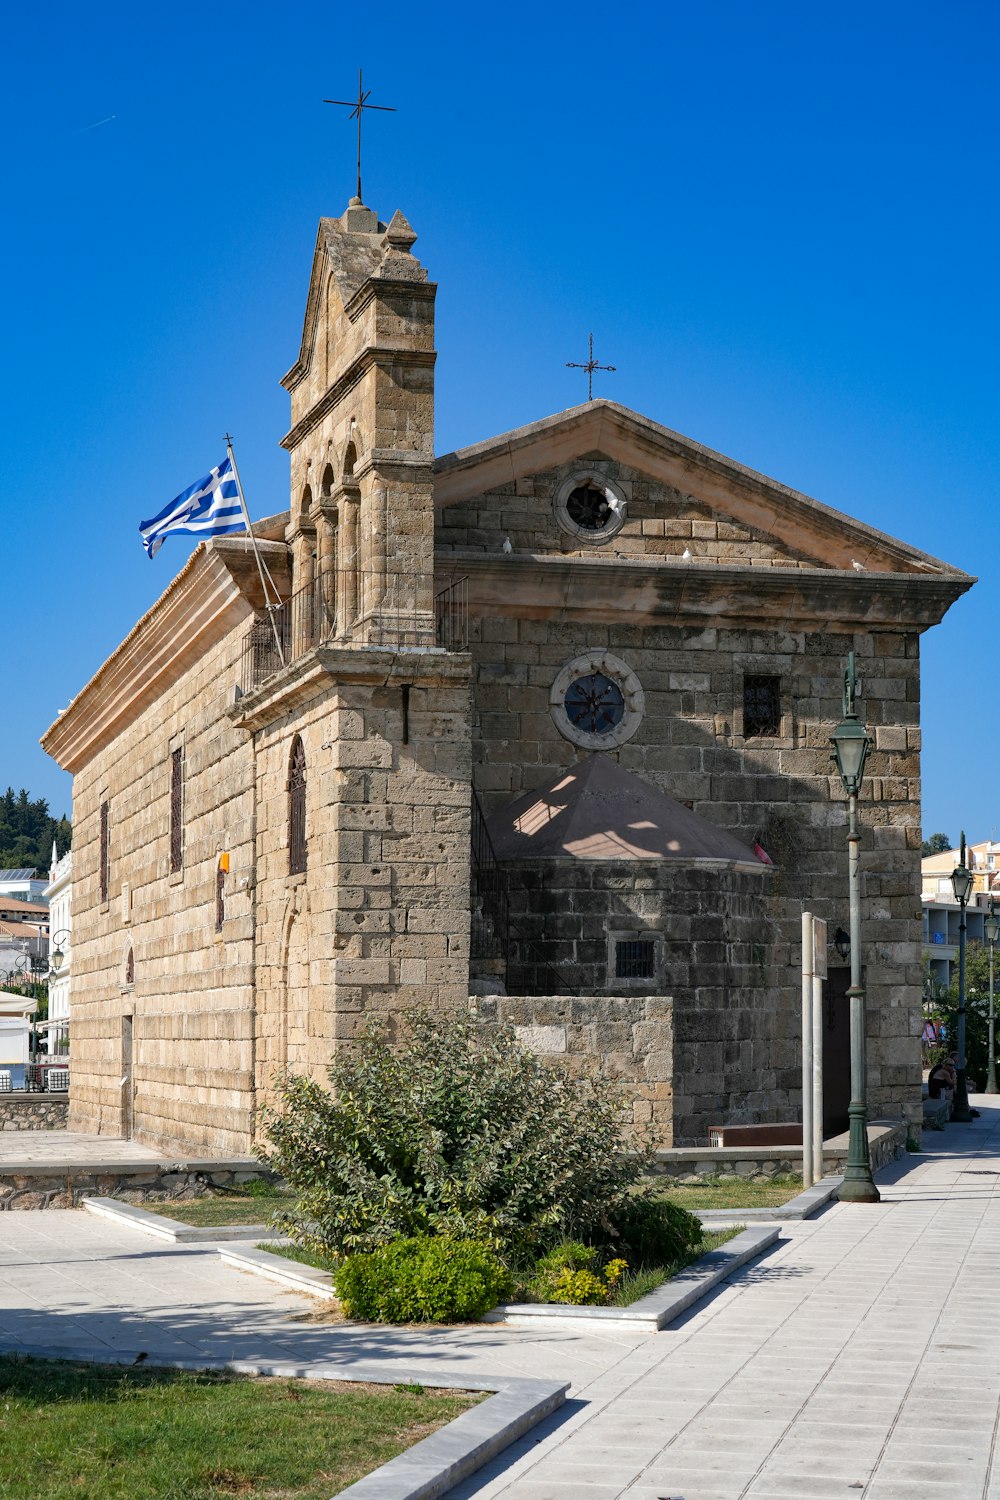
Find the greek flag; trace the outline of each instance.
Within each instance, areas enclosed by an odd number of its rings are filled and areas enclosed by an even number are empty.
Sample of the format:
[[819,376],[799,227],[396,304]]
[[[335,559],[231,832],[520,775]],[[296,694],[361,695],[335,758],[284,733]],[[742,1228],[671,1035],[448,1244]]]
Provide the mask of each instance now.
[[142,542],[149,557],[153,558],[168,534],[175,533],[193,535],[200,538],[223,535],[245,530],[245,523],[231,460],[229,456],[208,474],[180,494],[152,519],[139,523]]

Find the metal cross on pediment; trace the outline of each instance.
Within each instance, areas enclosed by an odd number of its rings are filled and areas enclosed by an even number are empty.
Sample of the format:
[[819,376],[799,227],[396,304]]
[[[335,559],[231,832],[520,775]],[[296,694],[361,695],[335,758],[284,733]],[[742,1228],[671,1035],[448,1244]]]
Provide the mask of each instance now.
[[855,659],[855,653],[853,650],[848,653],[847,664],[844,675],[843,700],[843,706],[844,716],[853,718],[857,716],[856,698],[861,692],[861,682],[856,678]]
[[371,90],[364,92],[362,71],[359,67],[359,83],[357,100],[345,101],[324,99],[324,103],[350,108],[350,118],[357,118],[357,199],[359,203],[363,202],[361,165],[362,155],[362,118],[364,110],[377,110],[385,112],[396,112],[395,107],[375,105],[368,102]]
[[595,370],[610,372],[615,372],[617,367],[609,366],[600,366],[594,357],[593,348],[593,334],[589,333],[589,357],[586,363],[567,362],[566,368],[579,368],[586,371],[588,375],[588,401],[592,400],[592,377]]

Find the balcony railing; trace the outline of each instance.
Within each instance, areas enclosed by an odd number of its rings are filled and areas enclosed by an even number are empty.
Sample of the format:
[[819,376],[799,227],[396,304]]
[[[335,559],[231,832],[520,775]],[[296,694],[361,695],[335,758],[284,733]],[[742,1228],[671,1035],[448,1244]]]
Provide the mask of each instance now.
[[[343,624],[338,614],[353,618],[344,636],[353,643],[367,645],[427,645],[427,638],[414,627],[415,585],[411,576],[383,576],[360,580],[352,573],[317,575],[313,582],[278,605],[270,606],[251,626],[242,646],[241,687],[243,694],[252,692],[271,676],[300,658],[319,644],[336,637]],[[435,640],[446,651],[466,651],[468,644],[468,578],[463,576],[439,592],[434,599]]]

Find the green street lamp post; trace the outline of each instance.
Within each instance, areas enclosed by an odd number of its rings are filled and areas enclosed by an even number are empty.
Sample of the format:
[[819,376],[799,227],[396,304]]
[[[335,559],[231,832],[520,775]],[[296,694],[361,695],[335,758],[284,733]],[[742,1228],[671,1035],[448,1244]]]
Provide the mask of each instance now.
[[848,797],[849,811],[849,925],[851,984],[847,992],[850,1006],[851,1096],[849,1107],[849,1150],[842,1183],[837,1195],[841,1201],[873,1203],[881,1200],[872,1176],[867,1133],[866,1075],[866,1019],[865,992],[861,982],[861,931],[860,842],[857,813],[858,798],[867,754],[871,743],[865,727],[858,719],[856,704],[858,688],[855,672],[855,653],[850,651],[844,678],[844,718],[832,735],[833,757]]
[[993,896],[989,900],[988,914],[984,920],[984,930],[989,949],[989,994],[988,1069],[985,1090],[986,1094],[996,1094],[1000,1091],[997,1086],[995,1052],[994,991],[994,948],[1000,934],[1000,918],[996,917]]
[[951,881],[955,898],[960,908],[959,935],[959,989],[956,1039],[958,1056],[957,1081],[951,1116],[952,1122],[967,1123],[973,1119],[968,1100],[967,1084],[966,1029],[966,986],[967,904],[972,893],[974,878],[966,863],[966,844],[964,830],[960,839],[960,860],[952,872]]

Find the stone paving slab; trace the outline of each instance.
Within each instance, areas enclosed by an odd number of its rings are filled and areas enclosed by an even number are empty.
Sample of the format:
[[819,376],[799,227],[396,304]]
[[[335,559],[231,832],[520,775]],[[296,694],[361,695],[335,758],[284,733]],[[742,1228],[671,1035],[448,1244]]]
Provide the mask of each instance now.
[[163,1154],[129,1140],[65,1130],[31,1132],[29,1140],[24,1132],[0,1132],[0,1164],[6,1171],[15,1166],[29,1172],[46,1165],[94,1170],[106,1165],[118,1167],[124,1163],[142,1165],[161,1162]]

